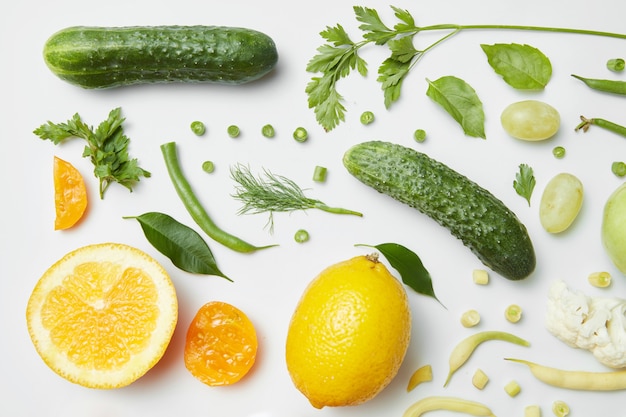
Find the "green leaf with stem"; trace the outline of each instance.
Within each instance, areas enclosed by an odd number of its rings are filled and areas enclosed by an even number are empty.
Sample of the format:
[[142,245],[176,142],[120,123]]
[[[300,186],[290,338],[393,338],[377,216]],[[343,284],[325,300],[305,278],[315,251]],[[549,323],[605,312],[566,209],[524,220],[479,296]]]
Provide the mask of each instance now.
[[147,239],[157,250],[170,259],[175,266],[184,271],[192,273],[220,276],[230,281],[233,281],[222,273],[217,266],[212,253],[208,245],[196,231],[165,214],[157,212],[150,212],[137,216],[128,216],[124,219],[137,219]]
[[[359,50],[370,44],[389,47],[389,43],[403,37],[408,38],[402,42],[412,41],[416,35],[422,32],[443,32],[442,36],[424,48],[418,50],[407,67],[397,66],[399,72],[392,72],[393,64],[386,62],[378,79],[383,85],[384,96],[387,107],[399,99],[401,82],[420,59],[430,50],[441,43],[463,31],[474,30],[502,30],[564,33],[626,39],[626,34],[593,30],[559,27],[549,27],[526,25],[507,25],[479,24],[475,25],[441,24],[425,26],[416,26],[414,18],[409,11],[392,6],[397,23],[391,27],[385,24],[375,9],[358,6],[353,6],[360,29],[363,33],[363,39],[358,42],[349,41],[349,36],[343,27],[339,25],[321,32],[321,36],[330,44],[317,49],[318,53],[308,62],[307,71],[322,74],[314,76],[305,89],[308,99],[309,107],[314,109],[317,121],[326,131],[330,131],[345,120],[345,108],[342,95],[337,92],[337,81],[341,78],[348,76],[355,67],[359,67],[359,73],[364,77],[367,73],[367,64],[358,55]],[[339,48],[331,53],[326,46]],[[391,59],[398,60],[392,52]],[[334,58],[329,60],[329,54]]]
[[385,257],[390,264],[400,275],[403,283],[411,288],[418,293],[424,295],[432,297],[444,306],[436,296],[434,291],[430,274],[417,254],[404,246],[396,243],[384,243],[376,245],[358,244],[355,246],[363,246],[375,248]]
[[482,44],[481,47],[485,53],[490,65],[498,75],[502,76],[503,80],[515,89],[524,90],[543,90],[548,83],[552,75],[552,68],[550,60],[538,49],[529,45],[512,43],[510,44],[496,44],[490,45]]
[[426,94],[448,112],[461,126],[465,134],[469,136],[482,138],[486,137],[484,129],[485,117],[482,103],[476,92],[468,83],[461,79],[453,76],[445,76],[433,81],[427,80],[429,86]]

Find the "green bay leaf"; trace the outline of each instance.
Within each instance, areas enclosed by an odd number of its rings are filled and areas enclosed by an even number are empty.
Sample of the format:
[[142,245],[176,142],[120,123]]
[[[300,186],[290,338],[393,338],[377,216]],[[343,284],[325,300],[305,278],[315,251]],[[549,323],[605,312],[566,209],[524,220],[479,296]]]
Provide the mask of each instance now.
[[219,269],[208,245],[196,231],[165,214],[157,212],[148,212],[138,216],[124,218],[133,218],[138,221],[147,239],[157,250],[170,259],[175,266],[184,271],[198,274],[219,276],[231,281],[233,281],[222,273]]
[[496,44],[490,45],[482,44],[481,47],[487,57],[488,62],[495,72],[502,77],[504,81],[515,89],[524,90],[543,90],[551,79],[552,73],[552,68],[550,60],[538,49],[529,45],[512,43],[510,44]]
[[451,116],[456,120],[462,128],[465,134],[472,137],[486,138],[484,127],[485,123],[485,118],[482,103],[474,89],[468,83],[461,79],[453,76],[444,76],[434,81],[427,80],[429,86],[426,93],[433,101],[437,103]]
[[383,243],[376,245],[359,244],[356,246],[365,246],[375,248],[386,258],[389,263],[399,274],[403,283],[418,293],[423,295],[432,297],[443,305],[438,299],[435,294],[430,274],[417,254],[404,246],[396,243]]

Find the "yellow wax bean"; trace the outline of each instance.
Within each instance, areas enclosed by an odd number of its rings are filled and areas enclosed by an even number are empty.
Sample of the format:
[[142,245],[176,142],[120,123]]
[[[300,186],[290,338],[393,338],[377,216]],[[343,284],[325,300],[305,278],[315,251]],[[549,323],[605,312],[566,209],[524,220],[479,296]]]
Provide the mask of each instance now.
[[407,388],[407,392],[411,391],[421,383],[426,382],[432,381],[433,376],[432,369],[431,365],[424,365],[416,370],[411,376],[408,383]]
[[520,359],[507,358],[506,360],[521,363],[528,366],[531,372],[536,378],[545,383],[557,387],[575,390],[602,391],[622,390],[626,388],[626,370],[603,372],[577,371],[564,370],[546,366]]
[[461,341],[453,350],[449,358],[449,371],[444,387],[448,384],[452,376],[469,358],[477,347],[483,342],[491,340],[498,340],[513,343],[522,346],[530,346],[529,342],[513,334],[501,331],[483,331],[474,334]]
[[444,410],[459,412],[481,417],[495,417],[491,410],[485,405],[481,403],[460,398],[455,397],[435,396],[430,396],[417,401],[408,408],[403,415],[403,417],[418,417],[429,411]]

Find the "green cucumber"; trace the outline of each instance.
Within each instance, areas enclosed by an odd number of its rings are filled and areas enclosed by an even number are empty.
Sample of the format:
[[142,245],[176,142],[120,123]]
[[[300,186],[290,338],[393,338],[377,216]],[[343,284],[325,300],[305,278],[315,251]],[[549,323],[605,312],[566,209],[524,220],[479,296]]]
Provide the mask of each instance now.
[[357,179],[376,190],[410,206],[427,215],[446,228],[476,255],[484,265],[510,280],[522,280],[534,271],[536,263],[534,249],[526,228],[512,211],[491,193],[461,174],[422,153],[400,145],[381,141],[371,141],[355,145],[346,151],[343,158],[344,167]]
[[275,42],[265,34],[251,29],[219,26],[153,26],[97,27],[77,26],[63,29],[52,35],[44,45],[43,56],[48,67],[58,77],[70,83],[89,89],[98,89],[149,83],[186,82],[209,82],[225,84],[241,84],[255,80],[270,72],[276,64],[278,57]]

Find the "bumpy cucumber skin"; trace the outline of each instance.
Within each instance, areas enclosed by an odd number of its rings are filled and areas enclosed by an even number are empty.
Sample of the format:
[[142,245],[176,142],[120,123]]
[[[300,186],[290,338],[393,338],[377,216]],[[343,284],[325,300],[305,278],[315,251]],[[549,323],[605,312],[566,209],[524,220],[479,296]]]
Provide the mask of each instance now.
[[461,174],[424,154],[397,144],[379,141],[371,141],[355,145],[344,154],[343,164],[352,175],[363,183],[412,207],[432,218],[458,238],[489,268],[510,280],[520,280],[529,276],[535,269],[536,261],[534,249],[526,228],[512,211],[491,193]]
[[243,84],[260,78],[272,70],[277,63],[278,55],[274,41],[265,34],[251,29],[219,26],[157,26],[95,27],[77,26],[63,29],[52,35],[44,46],[44,60],[51,71],[61,79],[87,89],[102,89],[137,84],[179,82],[197,83],[208,82],[227,84]]

